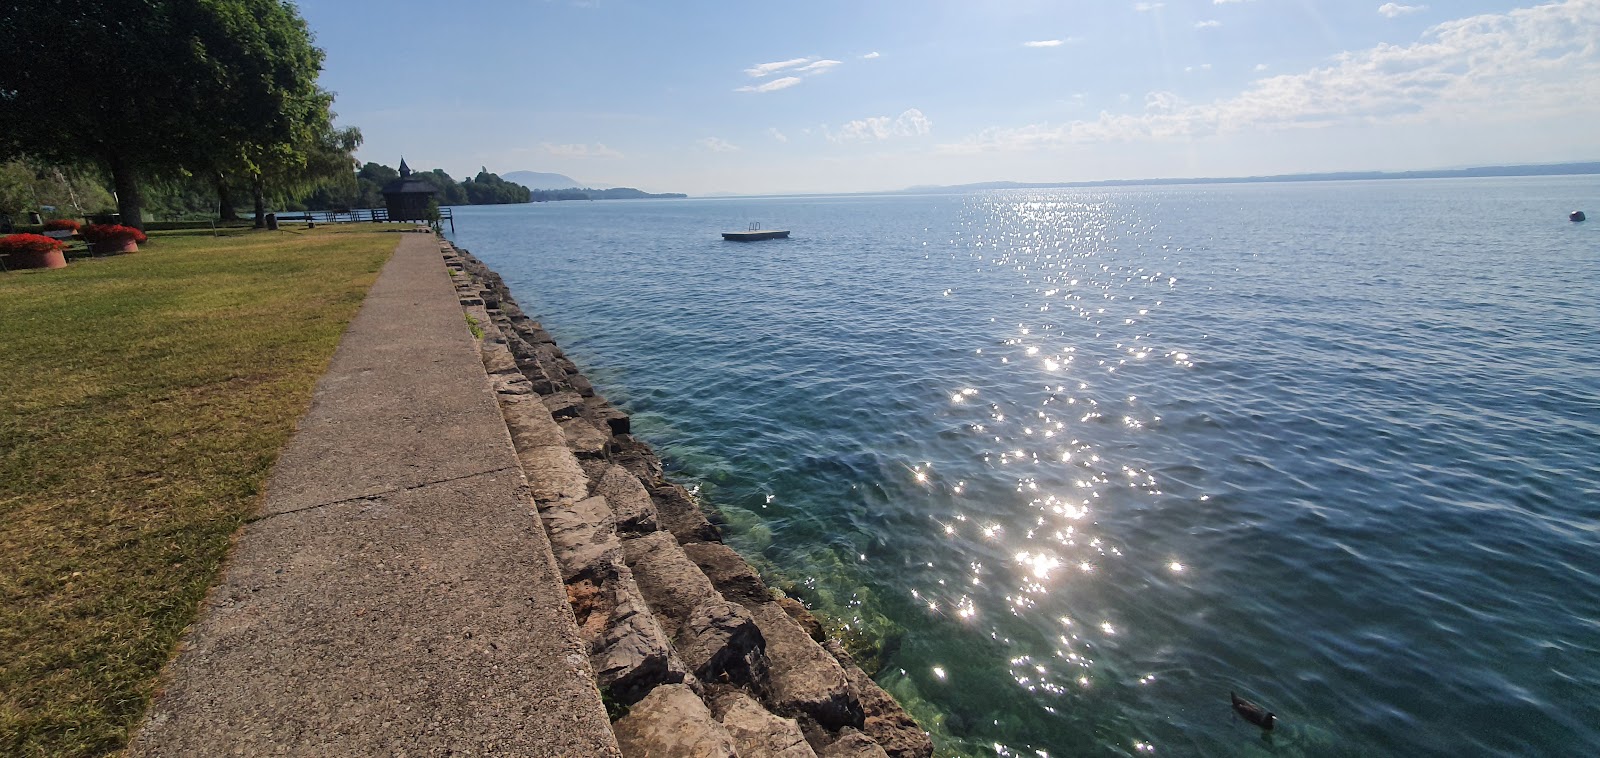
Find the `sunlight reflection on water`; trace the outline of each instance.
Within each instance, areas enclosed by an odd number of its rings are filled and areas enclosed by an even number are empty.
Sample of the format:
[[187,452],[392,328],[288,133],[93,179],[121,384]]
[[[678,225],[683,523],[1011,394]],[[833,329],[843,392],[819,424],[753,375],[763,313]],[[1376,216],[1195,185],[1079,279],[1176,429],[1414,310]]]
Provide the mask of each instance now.
[[[635,415],[635,428],[728,519],[728,540],[787,588],[841,620],[847,633],[891,641],[878,680],[918,711],[949,749],[986,755],[1541,753],[1600,746],[1600,579],[1585,558],[1600,546],[1593,503],[1600,502],[1600,318],[1590,299],[1600,288],[1592,232],[1544,222],[1542,206],[1566,207],[1578,180],[1536,180],[1005,192],[963,196],[814,198],[461,210],[461,242],[499,270],[606,394]],[[784,222],[796,236],[781,244],[732,248],[707,239],[709,230],[740,227],[741,215]],[[1254,693],[1287,717],[1270,744],[1229,715],[1226,692]]]

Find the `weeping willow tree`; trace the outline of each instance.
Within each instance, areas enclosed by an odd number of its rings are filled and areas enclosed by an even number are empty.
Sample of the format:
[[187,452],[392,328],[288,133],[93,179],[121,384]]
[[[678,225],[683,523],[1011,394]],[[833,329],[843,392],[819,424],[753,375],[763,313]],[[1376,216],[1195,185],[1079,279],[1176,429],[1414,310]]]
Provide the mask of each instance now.
[[[30,210],[38,210],[48,217],[83,217],[91,213],[98,213],[114,205],[114,198],[107,189],[104,176],[90,165],[55,165],[24,157],[0,163],[0,215],[18,217]],[[53,213],[44,209],[54,207]]]
[[266,160],[256,166],[251,178],[256,227],[264,226],[266,198],[270,194],[281,197],[300,197],[318,189],[327,188],[353,193],[356,188],[356,172],[358,165],[353,153],[362,143],[362,134],[357,127],[335,127],[329,122],[294,149],[277,154],[274,160]]

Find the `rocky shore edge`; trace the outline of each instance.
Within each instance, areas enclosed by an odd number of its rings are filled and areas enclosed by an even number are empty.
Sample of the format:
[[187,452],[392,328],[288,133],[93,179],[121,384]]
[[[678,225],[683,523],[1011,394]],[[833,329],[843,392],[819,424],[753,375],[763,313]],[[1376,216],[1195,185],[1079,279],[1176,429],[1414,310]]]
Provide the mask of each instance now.
[[768,587],[746,561],[725,544],[691,492],[665,478],[661,462],[648,445],[631,435],[630,418],[599,395],[543,328],[522,311],[499,276],[466,251],[441,238],[441,252],[475,337],[563,580],[597,685],[613,718],[612,726],[623,756],[734,756],[927,758],[934,750],[928,734],[831,639],[802,603]]

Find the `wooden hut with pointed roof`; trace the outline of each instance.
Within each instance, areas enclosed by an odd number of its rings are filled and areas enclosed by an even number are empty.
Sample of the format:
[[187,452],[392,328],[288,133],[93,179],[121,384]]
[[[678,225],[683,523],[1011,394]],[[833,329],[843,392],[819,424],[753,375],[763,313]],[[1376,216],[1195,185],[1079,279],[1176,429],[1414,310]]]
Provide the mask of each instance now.
[[399,178],[388,183],[381,189],[385,200],[389,221],[429,221],[429,209],[434,196],[438,191],[434,185],[419,178],[412,178],[413,172],[402,157],[399,168]]

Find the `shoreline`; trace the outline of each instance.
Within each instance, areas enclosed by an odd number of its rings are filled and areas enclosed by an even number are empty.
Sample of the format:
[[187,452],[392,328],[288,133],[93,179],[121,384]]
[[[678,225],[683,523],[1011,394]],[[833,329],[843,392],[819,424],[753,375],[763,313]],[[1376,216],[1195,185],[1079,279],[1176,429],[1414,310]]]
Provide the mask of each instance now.
[[567,590],[568,598],[624,755],[667,747],[720,746],[756,754],[924,757],[933,754],[931,738],[888,693],[875,683],[802,603],[765,584],[748,562],[723,543],[721,532],[689,490],[665,478],[662,463],[650,446],[632,435],[629,417],[604,399],[543,328],[524,313],[499,275],[466,251],[441,238],[440,245],[500,405]]

